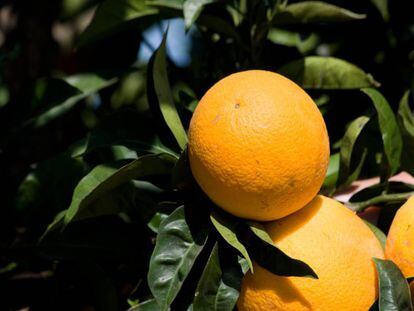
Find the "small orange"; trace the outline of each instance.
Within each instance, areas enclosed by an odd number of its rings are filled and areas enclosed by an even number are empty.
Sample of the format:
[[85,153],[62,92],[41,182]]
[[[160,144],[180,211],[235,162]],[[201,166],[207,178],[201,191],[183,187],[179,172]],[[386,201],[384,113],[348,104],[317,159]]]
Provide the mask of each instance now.
[[290,214],[306,205],[318,192],[324,179],[329,159],[329,139],[323,118],[313,100],[296,84],[283,76],[269,71],[252,70],[233,74],[219,81],[203,96],[194,113],[189,128],[189,142],[188,146],[190,166],[195,179],[203,190],[216,204],[235,216],[262,221],[274,220]]
[[265,311],[272,310],[295,311],[316,310],[367,311],[375,301],[378,295],[376,270],[372,257],[383,258],[384,254],[381,245],[375,236],[365,223],[356,215],[339,202],[323,196],[317,196],[306,206],[293,214],[286,217],[266,224],[266,229],[275,244],[288,255],[303,260],[315,271],[319,279],[277,276],[255,264],[254,269],[254,274],[248,272],[243,279],[241,291],[237,305],[239,311]]
[[396,263],[406,277],[414,277],[414,195],[403,205],[399,209],[395,216],[390,228],[387,238],[385,253],[386,258],[391,260]]

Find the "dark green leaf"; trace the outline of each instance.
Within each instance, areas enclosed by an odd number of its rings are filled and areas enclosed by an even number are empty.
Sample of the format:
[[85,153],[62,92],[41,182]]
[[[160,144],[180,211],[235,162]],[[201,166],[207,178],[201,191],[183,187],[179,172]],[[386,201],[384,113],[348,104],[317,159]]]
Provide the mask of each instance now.
[[214,2],[218,0],[185,0],[183,8],[183,12],[185,23],[186,30],[187,29],[189,29],[198,17],[200,14],[205,5],[206,5]]
[[136,306],[131,307],[128,311],[159,311],[159,307],[155,299],[150,299],[141,303]]
[[411,94],[408,90],[402,98],[399,104],[398,115],[398,119],[403,139],[403,147],[401,162],[402,160],[402,169],[407,171],[412,174],[414,174],[414,161],[412,160],[414,157],[414,115],[410,107],[410,102]]
[[377,227],[369,222],[370,221],[364,221],[371,230],[375,235],[379,241],[383,249],[384,250],[385,250],[386,240],[387,238],[385,234]]
[[260,266],[277,275],[284,276],[296,276],[303,277],[318,278],[317,274],[305,263],[299,260],[290,257],[283,252],[275,245],[263,226],[259,223],[254,222],[249,225],[250,229],[254,234],[248,240],[247,244],[249,253],[255,262],[257,262]]
[[178,158],[178,155],[173,151],[164,145],[163,145],[155,131],[153,119],[144,117],[143,115],[129,109],[124,111],[120,111],[104,120],[95,128],[91,132],[88,137],[84,148],[79,149],[73,156],[81,156],[101,148],[118,145],[125,146],[134,150],[140,154],[155,153],[164,153],[169,154]]
[[155,248],[151,257],[148,275],[148,283],[152,293],[156,300],[161,310],[167,310],[175,298],[204,246],[207,240],[208,234],[208,227],[204,226],[192,226],[190,217],[187,217],[186,212],[184,207],[179,207],[161,223]]
[[206,265],[198,284],[193,304],[193,311],[222,311],[233,310],[239,295],[239,288],[243,274],[239,267],[239,269],[228,269],[223,271],[221,264],[220,257],[221,248],[216,243]]
[[363,19],[367,16],[363,14],[358,14],[340,7],[321,1],[307,1],[290,4],[279,10],[274,16],[272,22],[277,25],[308,24],[336,22],[342,22]]
[[119,310],[117,290],[116,291],[115,285],[111,279],[108,275],[101,267],[94,263],[89,261],[83,261],[79,264],[81,273],[86,277],[88,283],[88,287],[92,289],[92,296],[95,308],[98,310],[107,311],[115,311]]
[[311,89],[323,89],[327,90],[334,89],[358,89],[366,87],[376,87],[380,85],[375,81],[372,76],[366,73],[356,66],[344,60],[332,57],[309,56],[303,59],[292,62],[285,65],[278,70],[279,73],[291,79],[304,88]]
[[148,76],[149,89],[154,91],[154,96],[163,117],[168,127],[171,131],[182,151],[184,149],[187,143],[187,135],[184,129],[174,103],[169,82],[167,73],[166,52],[166,44],[167,32],[166,32],[158,49],[154,53],[150,62],[148,70],[150,71],[149,78]]
[[105,164],[97,166],[87,175],[81,180],[75,189],[70,206],[67,211],[64,220],[66,224],[75,219],[82,219],[82,215],[89,215],[87,209],[96,199],[102,199],[103,195],[119,186],[132,180],[146,176],[167,174],[170,172],[176,159],[170,155],[162,154],[160,155],[149,155],[141,157],[129,163],[123,160],[110,164]]
[[83,73],[61,79],[78,92],[61,101],[54,102],[52,107],[26,122],[25,126],[32,126],[36,128],[41,127],[64,114],[73,108],[78,102],[94,93],[111,85],[117,81],[116,77],[107,78],[94,73]]
[[[40,163],[36,165],[35,169],[30,173],[26,177],[22,182],[19,187],[16,198],[15,203],[16,212],[27,221],[37,221],[39,216],[48,217],[54,215],[59,211],[66,208],[70,202],[73,189],[85,173],[83,162],[79,159],[72,158],[66,154],[62,154]],[[43,195],[48,192],[48,195]]]
[[390,176],[396,173],[399,168],[402,149],[402,139],[395,115],[384,96],[377,90],[370,88],[365,88],[360,90],[368,96],[369,96],[377,112],[379,125],[380,129],[385,153],[389,166],[389,170],[388,175]]
[[379,277],[379,311],[412,311],[413,309],[411,301],[409,285],[398,267],[391,261],[374,258]]
[[228,243],[238,251],[239,251],[241,255],[245,258],[248,264],[251,271],[253,272],[253,265],[248,252],[246,248],[240,240],[237,234],[238,230],[237,225],[234,221],[227,219],[218,213],[213,212],[210,218],[214,226],[219,233],[227,243]]
[[147,5],[145,0],[104,0],[96,11],[94,16],[90,24],[82,34],[79,40],[79,44],[82,45],[99,39],[107,35],[116,30],[126,23],[134,20],[138,20],[141,18],[154,15],[158,13],[158,9]]
[[57,227],[50,230],[43,238],[36,247],[42,256],[50,260],[90,260],[94,262],[107,262],[120,263],[133,262],[138,265],[146,265],[149,259],[151,246],[150,239],[147,234],[147,229],[124,220],[120,217],[116,216],[104,216],[97,218],[92,218],[70,223],[63,232]]
[[351,161],[355,144],[364,127],[369,122],[369,117],[361,116],[351,122],[345,133],[345,134],[341,141],[340,156],[340,163],[338,179],[338,185],[346,186],[352,183],[358,176],[361,170],[363,163],[365,159],[366,151],[358,162],[358,164],[354,172],[351,172]]

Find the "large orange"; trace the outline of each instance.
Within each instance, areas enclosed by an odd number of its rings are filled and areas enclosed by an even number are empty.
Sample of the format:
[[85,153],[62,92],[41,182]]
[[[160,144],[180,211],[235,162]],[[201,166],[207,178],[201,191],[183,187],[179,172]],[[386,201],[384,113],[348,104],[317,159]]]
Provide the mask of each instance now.
[[414,195],[403,205],[400,208],[396,214],[393,221],[388,234],[385,251],[386,258],[390,259],[396,263],[406,277],[414,277]]
[[238,311],[267,311],[272,310],[295,311],[307,310],[336,311],[367,311],[377,298],[377,274],[372,257],[383,258],[384,256],[380,243],[368,227],[361,219],[339,202],[323,196],[316,196],[307,206],[293,214],[281,219],[266,224],[266,228],[274,243],[288,255],[302,260],[312,267],[320,279],[277,276],[255,264],[253,275],[249,271],[243,279],[241,292],[238,302]]
[[329,141],[324,121],[317,107],[310,97],[297,85],[281,75],[266,71],[252,70],[233,74],[219,81],[203,96],[193,115],[189,130],[189,159],[193,175],[204,192],[219,206],[234,215],[245,218],[264,221],[272,220],[283,217],[305,206],[318,192],[325,176],[329,158]]

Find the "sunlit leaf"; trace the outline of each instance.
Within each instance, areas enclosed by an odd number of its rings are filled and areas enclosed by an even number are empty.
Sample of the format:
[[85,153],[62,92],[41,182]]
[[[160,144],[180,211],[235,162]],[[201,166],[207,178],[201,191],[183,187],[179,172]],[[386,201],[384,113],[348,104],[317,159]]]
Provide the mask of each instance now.
[[271,42],[282,45],[290,47],[294,47],[298,49],[303,55],[307,53],[316,47],[319,41],[319,37],[314,33],[311,34],[304,39],[302,33],[276,28],[271,28],[268,33],[267,37]]
[[99,199],[111,190],[134,179],[141,178],[150,175],[158,175],[169,174],[176,159],[166,154],[162,155],[147,155],[130,162],[123,160],[110,164],[103,164],[96,167],[87,175],[81,180],[75,189],[72,197],[72,201],[66,213],[64,220],[66,224],[75,219],[81,219],[82,215],[88,215],[87,209],[95,200]]
[[211,3],[212,3],[218,0],[185,0],[183,8],[183,11],[186,29],[187,28],[188,30],[191,26],[193,24],[200,14],[204,6]]
[[377,90],[370,88],[365,88],[360,90],[367,95],[371,100],[377,112],[378,120],[381,133],[384,150],[389,166],[388,176],[391,176],[396,173],[399,168],[402,149],[402,139],[395,115],[384,96]]
[[154,53],[149,64],[148,85],[148,92],[149,100],[155,110],[158,107],[168,127],[174,136],[181,150],[183,150],[187,143],[187,136],[175,106],[172,95],[167,73],[166,52],[166,44],[167,32],[166,32],[158,49]]
[[389,20],[388,2],[388,0],[371,0],[371,2],[377,9],[380,13],[385,22]]
[[126,24],[125,23],[138,20],[141,18],[151,16],[156,14],[159,12],[157,8],[153,7],[147,5],[145,0],[104,0],[97,9],[91,22],[79,38],[79,45],[83,45],[90,42],[97,40],[115,31]]
[[163,221],[160,226],[155,248],[151,257],[148,275],[148,283],[152,293],[156,300],[159,306],[159,310],[167,310],[175,298],[204,246],[207,240],[208,230],[208,226],[192,226],[190,217],[187,217],[184,206],[178,208]]
[[251,258],[261,266],[274,274],[282,276],[292,276],[318,278],[317,274],[305,263],[297,259],[292,258],[287,255],[275,245],[263,226],[259,223],[255,222],[250,222],[249,227],[253,235],[251,235],[247,242],[248,248]]
[[289,63],[280,68],[277,72],[291,79],[304,88],[311,89],[324,89],[328,90],[333,89],[358,89],[366,87],[376,87],[380,84],[374,80],[372,76],[366,73],[356,66],[344,60],[332,57],[309,56],[309,57]]
[[373,258],[379,275],[379,311],[412,311],[413,307],[411,301],[409,286],[405,278],[397,266],[392,261]]
[[227,219],[218,213],[213,212],[210,218],[212,223],[216,229],[226,242],[237,250],[246,260],[248,264],[251,271],[253,271],[253,265],[248,252],[246,248],[240,240],[237,234],[238,232],[237,224],[232,221]]
[[107,87],[115,83],[118,78],[113,76],[108,78],[94,73],[83,73],[60,79],[65,83],[76,91],[73,95],[60,101],[54,102],[52,106],[26,122],[25,126],[31,126],[35,128],[41,127],[71,110],[73,107],[83,99],[98,91]]
[[127,311],[159,311],[159,307],[155,299],[150,299],[128,309]]
[[343,8],[321,1],[305,1],[303,2],[293,3],[277,11],[273,18],[272,22],[277,25],[304,24],[326,23],[335,22],[340,22],[364,19],[366,16],[363,14],[358,14]]

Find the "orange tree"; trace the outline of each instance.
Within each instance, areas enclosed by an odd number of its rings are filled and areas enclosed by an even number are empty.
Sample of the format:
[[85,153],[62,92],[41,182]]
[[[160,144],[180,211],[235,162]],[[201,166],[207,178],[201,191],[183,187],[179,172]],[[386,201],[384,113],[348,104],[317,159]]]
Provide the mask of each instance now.
[[[238,296],[241,278],[253,261],[274,274],[286,276],[316,277],[315,272],[304,262],[290,257],[269,242],[269,237],[261,225],[236,218],[218,210],[196,185],[188,166],[186,147],[189,121],[199,99],[214,82],[231,73],[247,69],[264,69],[281,73],[302,86],[315,100],[327,123],[331,146],[329,167],[321,193],[332,194],[347,187],[359,177],[380,176],[380,183],[354,194],[348,206],[357,213],[374,204],[381,207],[378,228],[370,226],[383,243],[396,209],[414,192],[414,185],[389,181],[389,177],[400,171],[413,172],[414,118],[411,106],[413,29],[410,4],[373,0],[345,2],[254,0],[128,0],[78,1],[62,0],[55,3],[15,1],[3,4],[2,10],[8,18],[3,35],[0,98],[0,146],[3,203],[1,220],[0,287],[4,296],[0,303],[6,310],[29,306],[34,309],[85,310],[90,307],[99,310],[233,310]],[[371,308],[383,310],[410,308],[410,298],[405,279],[391,261],[377,261],[380,283],[380,303]],[[191,43],[190,63],[179,65],[172,57],[176,40],[172,25],[178,18]],[[137,51],[146,48],[153,52],[150,61],[136,61]],[[147,29],[158,29],[163,38],[154,47]]]

